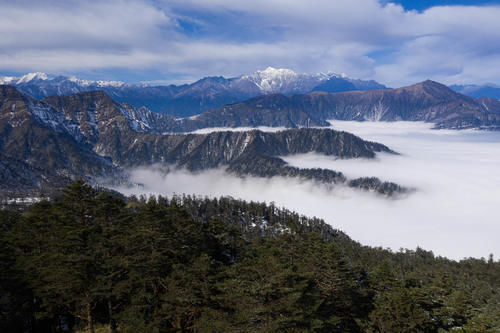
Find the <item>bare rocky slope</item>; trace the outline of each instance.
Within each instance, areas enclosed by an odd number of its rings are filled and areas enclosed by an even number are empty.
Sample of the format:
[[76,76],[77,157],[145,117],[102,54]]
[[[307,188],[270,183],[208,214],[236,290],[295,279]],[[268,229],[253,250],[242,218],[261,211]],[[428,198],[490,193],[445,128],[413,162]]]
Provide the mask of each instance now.
[[16,193],[40,193],[49,191],[53,188],[65,185],[77,177],[89,178],[87,176],[100,177],[108,176],[117,171],[110,160],[102,157],[92,150],[92,146],[86,143],[82,134],[78,129],[77,124],[66,119],[56,110],[45,104],[34,100],[18,92],[15,88],[8,86],[0,86],[0,190],[3,194]]

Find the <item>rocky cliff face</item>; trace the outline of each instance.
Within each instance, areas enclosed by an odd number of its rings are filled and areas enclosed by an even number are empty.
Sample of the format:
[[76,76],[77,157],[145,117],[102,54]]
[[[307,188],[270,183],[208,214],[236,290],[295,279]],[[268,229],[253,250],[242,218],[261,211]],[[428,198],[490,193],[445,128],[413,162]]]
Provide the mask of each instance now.
[[295,128],[305,126],[328,126],[327,122],[311,118],[307,113],[297,109],[283,108],[279,109],[259,108],[260,98],[252,99],[234,109],[231,105],[193,117],[178,119],[168,116],[155,113],[145,108],[137,109],[125,103],[119,103],[111,99],[104,91],[90,91],[67,96],[55,96],[46,98],[41,101],[49,105],[53,108],[61,111],[65,118],[79,124],[87,140],[92,143],[97,142],[97,134],[107,130],[112,123],[122,121],[125,125],[125,120],[133,131],[162,134],[191,132],[200,129],[214,127],[252,127],[265,126]]
[[1,174],[0,191],[4,193],[25,193],[49,191],[79,177],[86,178],[90,176],[110,176],[116,172],[116,168],[112,165],[111,160],[101,157],[93,151],[91,146],[86,143],[77,123],[65,118],[61,113],[48,105],[34,100],[18,92],[15,88],[7,86],[0,86],[0,168]]
[[365,141],[349,133],[336,131],[328,129],[301,129],[270,133],[255,130],[243,132],[215,132],[208,134],[171,135],[137,134],[129,141],[125,139],[121,143],[122,150],[116,152],[112,157],[115,162],[128,167],[136,166],[161,162],[175,164],[193,171],[229,165],[248,155],[279,156],[315,152],[342,158],[373,158],[376,152],[392,152],[389,148],[381,144]]
[[255,130],[244,132],[215,132],[208,134],[170,135],[158,135],[142,133],[128,139],[124,136],[120,144],[120,151],[111,147],[103,149],[112,152],[112,159],[125,168],[135,167],[159,163],[170,164],[193,171],[198,171],[214,168],[222,168],[239,176],[272,177],[276,176],[291,177],[316,181],[333,185],[340,184],[390,195],[408,190],[398,185],[381,181],[373,178],[365,178],[355,181],[349,180],[340,172],[322,169],[302,169],[289,166],[279,156],[315,152],[342,158],[374,158],[376,152],[394,153],[386,146],[376,143],[365,141],[351,134],[327,129],[299,129],[272,133],[268,133]]

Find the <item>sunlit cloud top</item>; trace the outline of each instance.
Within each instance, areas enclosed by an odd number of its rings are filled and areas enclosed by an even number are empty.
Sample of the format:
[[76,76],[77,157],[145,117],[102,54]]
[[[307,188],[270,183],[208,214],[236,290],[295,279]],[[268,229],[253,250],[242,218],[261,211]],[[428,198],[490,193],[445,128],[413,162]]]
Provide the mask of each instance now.
[[187,81],[214,75],[235,76],[271,66],[292,69],[298,72],[333,72],[344,73],[353,78],[374,79],[394,87],[417,82],[430,78],[445,83],[500,83],[500,5],[495,1],[441,0],[437,1],[317,0],[211,0],[172,0],[36,1],[20,1],[0,2],[0,75],[33,71],[43,71],[56,74],[72,74],[92,79],[111,79],[132,82],[153,80],[172,81]]

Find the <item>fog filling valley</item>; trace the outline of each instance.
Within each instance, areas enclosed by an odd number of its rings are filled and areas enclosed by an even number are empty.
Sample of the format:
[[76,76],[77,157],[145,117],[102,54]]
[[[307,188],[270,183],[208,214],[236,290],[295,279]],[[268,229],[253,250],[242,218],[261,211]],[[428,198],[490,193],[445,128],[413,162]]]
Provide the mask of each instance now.
[[125,194],[193,194],[212,197],[226,195],[247,200],[271,202],[310,217],[314,216],[322,218],[334,227],[345,232],[353,239],[365,245],[388,247],[396,251],[401,248],[414,249],[418,246],[455,260],[465,257],[486,257],[492,252],[497,258],[500,253],[500,243],[497,238],[500,233],[500,132],[432,130],[432,124],[409,122],[384,123],[331,121],[333,128],[353,133],[364,139],[382,143],[402,155],[378,154],[376,159],[351,159],[343,160],[317,154],[308,154],[282,157],[291,165],[304,168],[320,167],[343,172],[348,177],[375,176],[384,181],[391,181],[407,187],[414,187],[418,191],[400,198],[392,199],[369,192],[338,186],[333,189],[321,184],[289,178],[276,177],[269,179],[247,177],[243,179],[227,174],[222,170],[211,170],[195,174],[180,170],[165,174],[156,168],[136,169],[131,172],[133,182],[145,184],[143,188],[123,188],[117,189]]

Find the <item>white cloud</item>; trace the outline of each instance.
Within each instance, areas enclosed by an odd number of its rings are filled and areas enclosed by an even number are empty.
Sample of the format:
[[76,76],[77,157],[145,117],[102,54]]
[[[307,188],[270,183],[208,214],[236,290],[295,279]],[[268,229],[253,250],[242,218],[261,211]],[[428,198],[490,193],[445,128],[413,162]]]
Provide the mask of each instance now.
[[[420,246],[437,254],[456,259],[467,257],[486,257],[490,254],[500,255],[498,212],[500,205],[500,175],[497,170],[500,163],[500,134],[496,132],[429,130],[429,124],[415,123],[373,123],[335,122],[333,127],[350,131],[366,139],[381,142],[402,153],[401,156],[379,155],[377,160],[334,160],[325,156],[311,155],[285,158],[292,164],[303,167],[320,167],[343,171],[349,177],[374,176],[417,188],[417,192],[401,199],[394,200],[343,187],[329,190],[326,186],[284,178],[263,179],[250,177],[245,179],[229,176],[218,169],[193,175],[184,171],[174,172],[162,177],[160,172],[144,169],[133,172],[134,180],[145,184],[145,188],[140,191],[168,194],[194,193],[213,196],[227,195],[248,200],[274,202],[307,215],[323,218],[334,227],[343,230],[354,239],[368,245],[390,247],[395,250]],[[128,193],[138,191],[130,188]]]
[[162,33],[160,27],[171,27],[174,23],[165,13],[149,5],[137,1],[121,0],[106,0],[97,2],[79,1],[53,2],[2,2],[1,9],[0,31],[2,31],[3,37],[0,41],[0,46],[9,50],[42,49],[98,49],[102,48],[107,49],[126,50],[132,48],[144,46],[150,46],[151,40],[160,37]]
[[130,0],[72,1],[21,1],[0,3],[0,70],[19,71],[39,70],[61,72],[107,69],[154,70],[159,74],[156,80],[171,77],[196,78],[208,75],[232,76],[268,67],[288,67],[300,72],[334,71],[346,73],[352,77],[373,78],[393,86],[399,86],[430,78],[450,83],[457,82],[499,82],[500,66],[500,21],[500,6],[452,6],[431,8],[423,12],[405,11],[400,5],[382,4],[376,0],[320,0],[312,1],[258,0],[254,1],[232,0],[170,0],[166,1]]
[[[0,2],[0,69],[21,71],[38,70],[65,72],[74,70],[132,66],[138,68],[159,63],[163,46],[159,47],[157,43],[160,39],[167,44],[175,42],[178,37],[174,32],[176,22],[167,15],[166,11],[162,11],[145,2],[129,0],[79,1],[74,0],[65,2],[55,1],[32,1]],[[163,40],[166,33],[170,36],[168,40]]]

